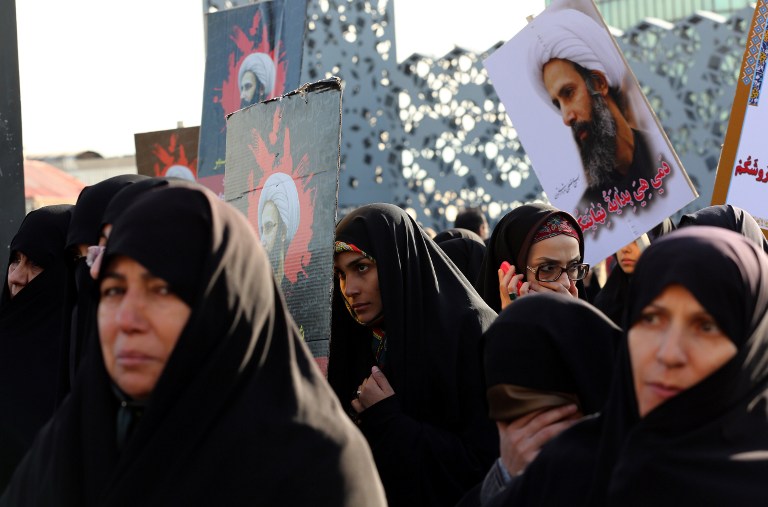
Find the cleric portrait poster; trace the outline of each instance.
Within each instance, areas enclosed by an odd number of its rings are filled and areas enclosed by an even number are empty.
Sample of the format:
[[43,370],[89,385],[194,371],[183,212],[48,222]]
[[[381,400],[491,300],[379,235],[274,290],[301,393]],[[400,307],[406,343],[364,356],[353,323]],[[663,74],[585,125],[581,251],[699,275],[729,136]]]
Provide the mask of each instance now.
[[327,357],[330,332],[330,310],[333,281],[333,249],[337,202],[341,123],[341,86],[338,78],[306,85],[296,92],[237,111],[228,118],[225,188],[225,199],[245,214],[257,233],[268,255],[277,283],[281,288],[289,309],[305,340],[316,358]]
[[200,127],[182,127],[176,129],[134,134],[135,143],[137,172],[150,177],[172,177],[195,181],[197,177],[197,164],[198,144]]
[[207,28],[206,61],[198,172],[198,181],[222,195],[225,163],[226,116],[243,107],[279,96],[299,87],[306,16],[306,0],[267,0],[254,4],[206,14]]
[[592,0],[553,0],[547,8],[483,62],[551,205],[572,214],[581,226],[585,239],[585,261],[593,264],[609,256],[691,202],[697,193],[611,33]]

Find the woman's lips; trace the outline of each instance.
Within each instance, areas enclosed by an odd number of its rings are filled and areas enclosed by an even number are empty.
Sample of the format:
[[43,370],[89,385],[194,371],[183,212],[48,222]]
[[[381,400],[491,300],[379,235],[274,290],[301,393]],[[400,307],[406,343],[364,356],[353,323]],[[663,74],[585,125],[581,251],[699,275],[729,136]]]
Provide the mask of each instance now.
[[359,312],[364,310],[370,305],[367,303],[358,303],[360,304],[356,304],[352,305],[352,309],[356,312]]
[[667,399],[675,396],[680,393],[683,389],[673,386],[671,386],[660,383],[651,382],[646,384],[653,393],[657,396],[663,399]]
[[153,357],[143,353],[134,351],[129,351],[127,352],[122,352],[117,355],[117,362],[124,366],[133,366],[143,364],[154,360]]

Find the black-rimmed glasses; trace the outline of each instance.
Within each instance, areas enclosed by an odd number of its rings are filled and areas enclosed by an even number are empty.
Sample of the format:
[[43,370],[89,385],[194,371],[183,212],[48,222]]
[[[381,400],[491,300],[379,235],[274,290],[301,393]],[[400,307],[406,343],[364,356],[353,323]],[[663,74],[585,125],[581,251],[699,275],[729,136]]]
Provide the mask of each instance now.
[[536,280],[543,282],[556,282],[565,271],[570,280],[576,281],[585,278],[590,268],[589,264],[583,263],[571,264],[562,268],[559,264],[547,263],[534,268],[527,266],[527,269],[535,274]]

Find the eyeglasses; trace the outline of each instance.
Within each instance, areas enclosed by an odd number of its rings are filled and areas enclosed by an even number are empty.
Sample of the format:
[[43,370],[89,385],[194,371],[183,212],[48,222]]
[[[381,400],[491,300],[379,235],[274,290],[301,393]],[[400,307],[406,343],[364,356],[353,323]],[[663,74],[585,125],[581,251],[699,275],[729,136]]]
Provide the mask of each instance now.
[[580,280],[586,277],[590,268],[589,264],[583,263],[571,264],[564,268],[557,264],[546,263],[534,268],[527,266],[527,269],[535,274],[536,280],[543,282],[556,282],[560,277],[565,271],[569,279],[573,281]]

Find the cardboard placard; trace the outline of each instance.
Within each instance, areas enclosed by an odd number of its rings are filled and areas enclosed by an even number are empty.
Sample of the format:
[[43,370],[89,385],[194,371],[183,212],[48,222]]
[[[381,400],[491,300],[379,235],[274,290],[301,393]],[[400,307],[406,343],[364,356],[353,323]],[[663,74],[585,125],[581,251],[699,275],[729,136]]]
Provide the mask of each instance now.
[[257,102],[280,96],[299,87],[306,15],[306,1],[267,0],[254,4],[207,14],[207,47],[198,171],[199,181],[219,194],[223,194],[223,182],[225,170],[226,116],[237,110]]
[[768,125],[768,99],[761,94],[768,56],[768,1],[758,0],[748,36],[725,140],[718,165],[712,200],[713,205],[728,203],[746,210],[753,216],[762,229],[764,234],[768,237],[768,152],[762,127]]
[[225,199],[243,212],[256,231],[270,259],[276,279],[283,292],[289,309],[315,357],[327,356],[330,332],[331,300],[333,285],[333,254],[340,162],[341,112],[341,80],[331,79],[307,85],[281,98],[257,104],[236,112],[228,117],[225,186]]
[[697,193],[620,50],[594,4],[591,0],[554,0],[550,6],[483,62],[550,202],[558,208],[574,215],[585,234],[585,261],[593,264],[609,256],[695,199]]
[[175,177],[195,181],[197,177],[197,162],[198,144],[200,127],[189,127],[160,131],[134,134],[136,157],[137,173],[152,177]]

